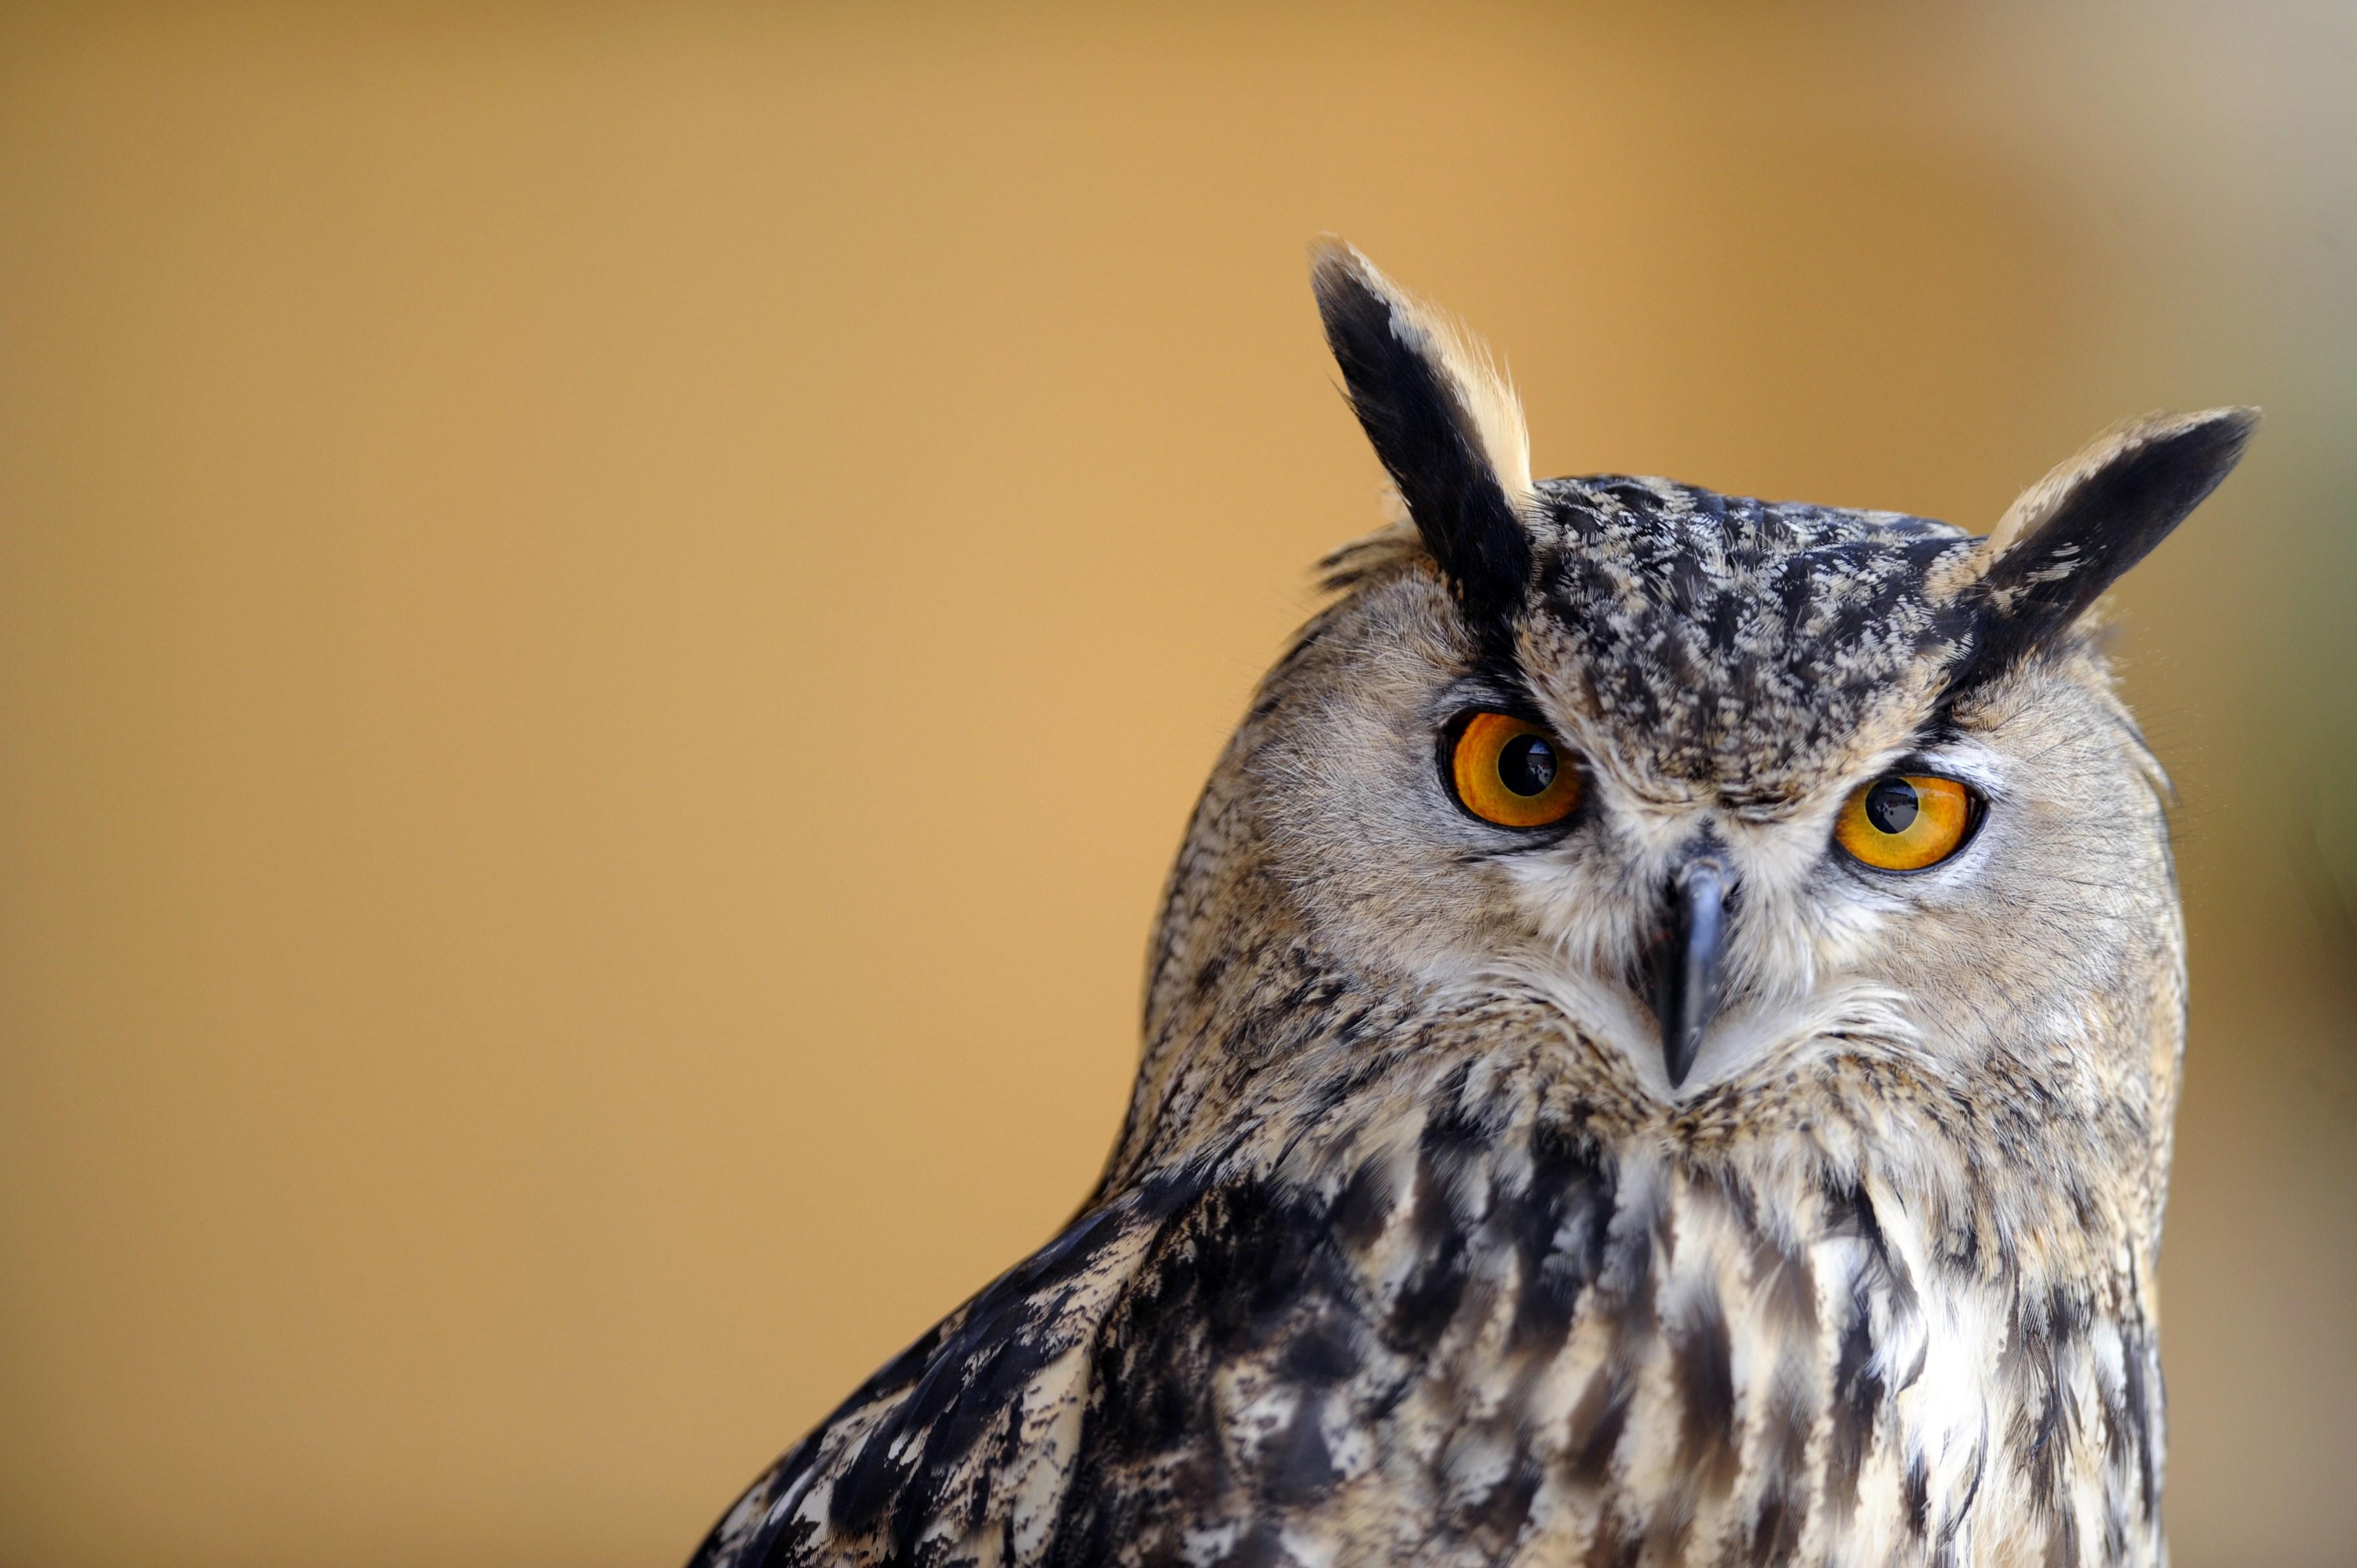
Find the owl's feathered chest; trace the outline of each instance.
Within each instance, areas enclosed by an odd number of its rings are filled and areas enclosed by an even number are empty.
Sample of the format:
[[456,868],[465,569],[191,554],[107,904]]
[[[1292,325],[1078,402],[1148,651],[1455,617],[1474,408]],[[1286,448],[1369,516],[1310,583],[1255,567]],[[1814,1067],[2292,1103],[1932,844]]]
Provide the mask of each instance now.
[[[1109,1400],[1168,1410],[1191,1400],[1182,1493],[1227,1498],[1180,1533],[1222,1517],[1306,1562],[2141,1562],[2157,1550],[2158,1367],[2138,1302],[2089,1290],[2022,1290],[1928,1237],[1904,1201],[1870,1174],[1843,1183],[1800,1164],[1751,1179],[1658,1149],[1603,1145],[1469,1073],[1437,1088],[1412,1136],[1334,1138],[1347,1156],[1302,1157],[1204,1195],[1166,1233],[1135,1291],[1107,1323]],[[1170,1466],[1141,1447],[1130,1462]]]
[[1870,1171],[1843,1182],[1803,1162],[1707,1165],[1668,1147],[1615,1144],[1514,1066],[1480,1059],[1441,1073],[1385,1074],[1376,1051],[1357,1087],[1312,1114],[1280,1092],[1215,1146],[1135,1172],[1053,1244],[944,1323],[759,1483],[707,1548],[713,1563],[2115,1563],[2154,1561],[2159,1439],[2157,1367],[2136,1297],[2043,1288],[2034,1294],[1928,1234]]

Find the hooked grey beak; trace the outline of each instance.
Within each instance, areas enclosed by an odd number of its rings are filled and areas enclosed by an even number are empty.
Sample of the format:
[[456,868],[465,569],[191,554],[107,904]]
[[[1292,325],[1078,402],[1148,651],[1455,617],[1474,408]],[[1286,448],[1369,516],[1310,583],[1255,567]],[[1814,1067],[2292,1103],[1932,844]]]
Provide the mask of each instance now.
[[1706,1030],[1719,1007],[1726,929],[1725,907],[1729,877],[1726,866],[1712,854],[1701,854],[1687,862],[1672,878],[1666,912],[1667,921],[1647,965],[1653,981],[1653,1002],[1662,1034],[1664,1060],[1671,1087],[1680,1086],[1692,1068]]

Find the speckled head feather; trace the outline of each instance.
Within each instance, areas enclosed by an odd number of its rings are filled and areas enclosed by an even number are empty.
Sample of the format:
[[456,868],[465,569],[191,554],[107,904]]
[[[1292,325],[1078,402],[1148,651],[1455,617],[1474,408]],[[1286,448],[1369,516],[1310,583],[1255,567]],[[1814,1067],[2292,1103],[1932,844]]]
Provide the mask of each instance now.
[[[1173,871],[1148,969],[1145,1049],[1128,1120],[1099,1189],[1062,1235],[948,1316],[756,1481],[698,1552],[707,1564],[2148,1564],[2160,1563],[2161,1402],[2153,1290],[2182,1034],[2183,951],[2157,772],[2084,627],[2089,606],[2222,478],[2250,431],[2245,410],[2136,421],[2036,486],[1986,540],[1917,517],[1728,497],[1654,478],[1530,479],[1520,410],[1484,352],[1336,243],[1312,274],[1349,397],[1408,515],[1327,563],[1335,595],[1271,671],[1207,786]],[[1527,783],[1569,803],[1540,825],[1504,825],[1465,801],[1455,751],[1483,714],[1523,737]],[[1896,834],[1933,798],[1962,801],[1939,854],[1893,869],[1856,848],[1862,805]]]

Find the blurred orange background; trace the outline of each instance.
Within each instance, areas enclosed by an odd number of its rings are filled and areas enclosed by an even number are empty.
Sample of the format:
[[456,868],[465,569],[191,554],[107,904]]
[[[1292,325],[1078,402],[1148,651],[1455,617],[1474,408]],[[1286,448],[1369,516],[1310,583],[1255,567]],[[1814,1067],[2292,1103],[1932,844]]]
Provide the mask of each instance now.
[[1059,1224],[1094,1176],[1125,1097],[1146,924],[1193,795],[1257,674],[1311,602],[1307,564],[1376,521],[1377,471],[1333,388],[1305,285],[1304,242],[1333,229],[1496,341],[1529,403],[1540,472],[1659,472],[1743,493],[1899,508],[1986,527],[2016,489],[2113,419],[2157,406],[2268,405],[2245,468],[2120,595],[2129,687],[2175,776],[2195,968],[2192,1041],[2167,1269],[2171,1509],[2179,1568],[2357,1561],[2357,617],[2356,14],[2348,6],[1666,6],[1619,17],[1536,6],[1129,11],[668,7],[6,9],[0,34],[0,1563],[28,1564],[618,1564],[681,1560],[740,1485],[876,1364]]

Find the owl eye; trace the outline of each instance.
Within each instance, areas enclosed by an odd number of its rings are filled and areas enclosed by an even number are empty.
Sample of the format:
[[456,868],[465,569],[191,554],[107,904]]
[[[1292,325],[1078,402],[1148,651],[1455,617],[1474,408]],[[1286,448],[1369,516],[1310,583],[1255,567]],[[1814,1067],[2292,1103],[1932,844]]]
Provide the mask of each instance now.
[[1450,727],[1445,750],[1446,773],[1458,804],[1471,815],[1496,825],[1527,830],[1562,822],[1578,808],[1584,793],[1584,779],[1575,759],[1543,726],[1502,713],[1484,711],[1466,715]]
[[1853,792],[1843,806],[1835,828],[1836,843],[1857,861],[1877,869],[1902,872],[1923,870],[1948,859],[1967,842],[1983,811],[1980,798],[1961,782],[1938,776],[1892,774],[1878,779]]

